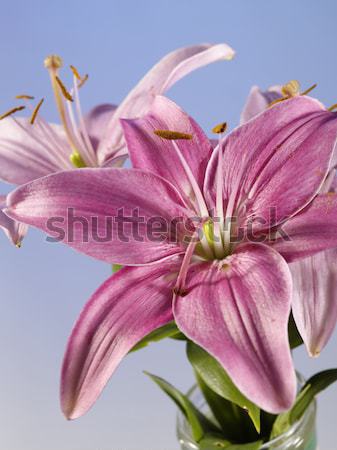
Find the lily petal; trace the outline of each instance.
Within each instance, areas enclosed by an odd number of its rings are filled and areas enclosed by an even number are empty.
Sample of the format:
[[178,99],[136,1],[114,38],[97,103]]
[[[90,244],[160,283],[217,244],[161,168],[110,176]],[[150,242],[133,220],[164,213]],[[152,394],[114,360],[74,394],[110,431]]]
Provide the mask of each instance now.
[[117,154],[127,154],[122,129],[119,122],[119,118],[135,118],[145,115],[148,111],[156,95],[161,94],[168,90],[172,85],[191,72],[204,66],[220,60],[232,59],[234,55],[234,51],[227,44],[203,44],[179,49],[168,54],[155,65],[135,87],[118,107],[106,130],[106,136],[99,146],[98,152],[99,164]]
[[153,330],[164,325],[172,320],[172,290],[175,280],[174,272],[178,270],[177,262],[170,261],[157,266],[132,268],[123,268],[106,281],[94,294],[83,310],[73,330],[67,346],[62,369],[61,388],[61,401],[63,412],[67,418],[74,419],[84,414],[92,405],[98,397],[109,379],[122,359],[136,343]]
[[84,118],[85,126],[92,143],[94,150],[97,150],[105,130],[108,124],[112,118],[117,108],[117,105],[107,104],[100,104],[95,107],[89,111]]
[[[186,210],[179,195],[172,185],[153,174],[129,169],[106,168],[108,169],[79,169],[57,173],[34,181],[19,188],[8,196],[8,206],[6,213],[14,219],[36,227],[52,235],[60,230],[64,233],[62,241],[79,251],[100,260],[112,263],[137,265],[154,262],[183,250],[174,235],[175,229],[173,219],[186,217]],[[155,231],[160,225],[160,232]]]
[[274,86],[270,87],[267,91],[261,91],[258,86],[253,86],[249,94],[241,114],[240,120],[240,124],[243,124],[247,122],[251,119],[267,109],[271,102],[277,99],[282,97],[281,86]]
[[32,126],[28,119],[20,118],[8,118],[0,121],[0,179],[12,184],[22,184],[46,175],[53,172],[73,168],[69,159],[71,151],[67,143],[61,126],[52,124],[42,123],[39,118]]
[[[223,173],[224,179],[224,195],[234,207],[229,213],[236,212],[240,217],[240,210],[244,219],[252,222],[256,230],[276,225],[304,208],[318,192],[327,175],[337,136],[337,114],[327,111],[318,101],[308,97],[296,97],[275,105],[232,132],[224,141]],[[207,170],[205,193],[211,203],[215,204],[214,178],[216,171],[216,160],[214,157],[210,166]]]
[[190,140],[181,139],[174,141],[184,157],[198,184],[202,187],[207,164],[213,149],[211,143],[196,122],[183,111],[173,101],[161,96],[157,96],[153,103],[149,114],[142,119],[132,120],[121,120],[123,129],[133,167],[150,171],[170,181],[179,191],[184,193],[186,202],[191,203],[190,199],[194,197],[191,184],[174,147],[172,141],[163,139],[154,134],[154,130],[170,130],[182,132],[192,136]]
[[323,250],[331,249],[337,247],[337,193],[331,193],[317,196],[308,207],[282,225],[281,225],[279,234],[273,246],[289,263],[296,260],[310,256]]
[[311,356],[317,356],[325,346],[332,334],[337,322],[337,249],[330,250],[321,252],[310,257],[290,264],[290,267],[293,277],[294,290],[292,302],[292,308],[295,321],[308,351]]
[[197,266],[190,270],[186,286],[187,296],[177,297],[174,302],[174,315],[178,326],[184,334],[206,350],[221,363],[241,392],[260,407],[269,412],[276,413],[287,410],[294,402],[296,391],[296,379],[289,348],[287,326],[290,310],[292,287],[290,270],[281,256],[266,246],[255,244],[247,244],[240,247],[236,253],[221,262],[205,263],[203,269]]
[[3,211],[4,208],[6,208],[6,195],[0,195],[0,228],[2,228],[8,238],[15,246],[20,247],[22,241],[28,230],[27,225],[16,221],[8,217]]

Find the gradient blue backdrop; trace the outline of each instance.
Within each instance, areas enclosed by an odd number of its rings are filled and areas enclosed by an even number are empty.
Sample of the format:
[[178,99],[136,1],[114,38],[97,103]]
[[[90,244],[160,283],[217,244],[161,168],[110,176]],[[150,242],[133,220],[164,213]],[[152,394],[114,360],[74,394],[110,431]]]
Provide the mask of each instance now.
[[[42,63],[45,56],[51,53],[61,54],[67,65],[74,64],[82,71],[90,73],[90,81],[81,93],[83,105],[87,108],[101,102],[119,102],[140,77],[163,55],[180,46],[203,42],[228,42],[237,50],[235,61],[218,63],[194,73],[174,87],[168,94],[190,113],[208,130],[216,123],[225,120],[233,127],[237,122],[241,108],[252,83],[265,87],[297,77],[305,88],[315,82],[320,83],[315,94],[329,105],[337,101],[336,15],[337,2],[308,0],[296,1],[247,0],[219,1],[183,0],[99,1],[23,1],[1,2],[0,31],[0,51],[1,59],[0,90],[1,112],[13,106],[13,96],[25,92],[38,96],[49,96],[42,113],[49,119],[56,119],[48,77]],[[155,345],[126,359],[91,412],[76,422],[67,422],[60,413],[58,399],[59,370],[66,340],[74,321],[87,298],[110,273],[109,266],[79,255],[62,245],[46,243],[42,233],[31,230],[20,250],[11,247],[4,237],[0,236],[1,259],[0,334],[1,351],[0,388],[0,450],[165,450],[178,449],[174,432],[175,408],[141,372],[145,369],[164,376],[184,390],[192,384],[192,374],[185,361],[183,345],[172,341]],[[321,450],[335,449],[337,386],[320,396],[319,407],[319,433]],[[296,352],[297,365],[306,375],[336,365],[337,341],[336,336],[318,360],[310,360],[302,350]]]

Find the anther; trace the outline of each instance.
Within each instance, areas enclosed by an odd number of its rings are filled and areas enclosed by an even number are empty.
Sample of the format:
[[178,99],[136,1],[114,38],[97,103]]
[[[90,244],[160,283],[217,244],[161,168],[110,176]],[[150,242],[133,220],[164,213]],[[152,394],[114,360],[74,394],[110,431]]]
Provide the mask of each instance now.
[[44,101],[44,98],[42,98],[37,105],[32,113],[30,120],[31,125],[33,125],[40,109]]
[[190,134],[176,131],[166,130],[156,130],[155,129],[154,134],[164,139],[169,140],[181,140],[179,139],[186,140],[190,140],[194,137]]
[[87,80],[88,80],[89,76],[87,73],[81,80],[79,84],[78,83],[78,88],[80,88],[84,85]]
[[75,66],[71,65],[70,64],[70,68],[73,74],[77,79],[77,80],[81,81],[82,79],[82,78],[79,73]]
[[65,86],[62,82],[58,76],[55,76],[55,79],[59,86],[64,97],[69,101],[73,102],[73,98],[72,96],[67,90]]
[[46,57],[44,61],[44,65],[47,69],[51,69],[56,70],[62,67],[63,66],[63,62],[61,58],[57,55],[51,55],[47,57]]
[[25,106],[20,106],[18,107],[12,108],[12,109],[1,115],[0,116],[0,120],[1,120],[19,111],[21,111],[25,109]]
[[186,297],[184,296],[188,295],[188,290],[182,288],[176,287],[174,288],[173,289],[173,293],[178,296],[182,297]]
[[34,97],[29,95],[24,94],[20,94],[20,95],[15,96],[15,99],[33,100],[34,100]]
[[227,122],[224,122],[219,124],[214,127],[213,126],[212,132],[216,134],[221,134],[225,132],[227,128]]

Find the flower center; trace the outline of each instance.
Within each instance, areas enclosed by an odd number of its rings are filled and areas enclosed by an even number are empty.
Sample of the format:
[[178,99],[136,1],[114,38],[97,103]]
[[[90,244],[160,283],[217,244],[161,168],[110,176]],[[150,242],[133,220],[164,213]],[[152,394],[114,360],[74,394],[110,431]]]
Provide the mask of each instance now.
[[216,207],[215,216],[212,218],[200,187],[184,155],[180,149],[178,144],[179,140],[192,140],[193,136],[184,132],[168,130],[155,130],[154,134],[163,139],[172,141],[172,145],[175,152],[178,157],[192,188],[192,194],[195,199],[198,215],[198,223],[193,234],[190,238],[184,255],[183,260],[174,290],[175,295],[185,296],[188,293],[185,288],[186,277],[191,263],[199,261],[209,261],[216,260],[221,261],[227,257],[231,252],[230,234],[231,230],[227,234],[224,228],[225,220],[223,190],[223,134],[227,127],[227,123],[222,123],[213,128],[213,132],[219,134],[219,144],[214,150],[213,157],[217,159],[216,184]]

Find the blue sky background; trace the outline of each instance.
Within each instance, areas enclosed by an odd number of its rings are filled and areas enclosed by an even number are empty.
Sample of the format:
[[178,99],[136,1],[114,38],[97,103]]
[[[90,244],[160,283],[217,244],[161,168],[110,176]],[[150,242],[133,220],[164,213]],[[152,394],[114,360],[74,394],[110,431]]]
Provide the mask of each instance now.
[[[336,1],[299,0],[295,1],[251,0],[185,0],[97,1],[93,2],[60,0],[56,2],[30,0],[2,2],[0,20],[0,53],[1,57],[0,92],[1,111],[9,110],[17,93],[27,92],[39,97],[48,96],[42,113],[51,121],[57,118],[52,98],[48,75],[43,67],[43,58],[50,53],[60,53],[67,65],[74,64],[83,72],[90,73],[90,80],[81,93],[82,104],[87,109],[101,102],[119,102],[143,74],[161,57],[175,48],[201,42],[227,42],[238,52],[234,61],[215,64],[192,74],[174,87],[168,94],[197,119],[207,131],[218,121],[227,120],[232,127],[237,124],[240,111],[251,86],[257,84],[263,87],[297,78],[305,88],[317,81],[316,95],[328,105],[337,102]],[[155,345],[126,359],[91,412],[76,422],[67,422],[60,413],[58,397],[59,371],[65,343],[73,323],[86,300],[111,271],[108,266],[80,255],[62,245],[46,243],[41,233],[31,229],[21,250],[13,248],[1,234],[0,332],[1,352],[0,382],[0,449],[13,450],[169,450],[178,448],[174,434],[175,408],[142,373],[143,369],[162,375],[184,390],[192,384],[192,374],[185,360],[183,345],[172,341]],[[337,387],[333,387],[319,398],[319,433],[321,450],[331,450],[335,445]],[[307,375],[336,365],[336,335],[318,360],[310,360],[302,350],[296,353],[297,367]]]

